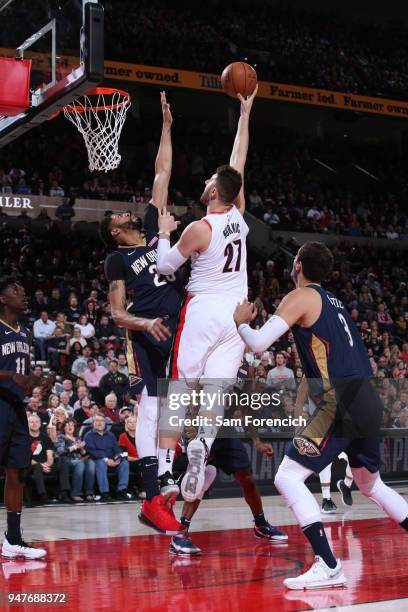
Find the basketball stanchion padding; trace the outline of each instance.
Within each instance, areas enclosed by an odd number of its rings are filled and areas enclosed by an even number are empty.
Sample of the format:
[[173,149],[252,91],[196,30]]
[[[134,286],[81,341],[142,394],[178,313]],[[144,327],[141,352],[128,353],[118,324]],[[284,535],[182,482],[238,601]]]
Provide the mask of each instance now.
[[97,87],[76,98],[68,105],[64,107],[64,114],[67,119],[76,126],[78,130],[83,136],[88,153],[89,167],[90,171],[108,171],[116,169],[120,165],[121,157],[118,151],[119,138],[126,118],[126,114],[131,104],[130,96],[127,92],[116,89]]
[[31,60],[0,57],[0,116],[15,116],[27,110],[30,105],[29,89],[30,85]]

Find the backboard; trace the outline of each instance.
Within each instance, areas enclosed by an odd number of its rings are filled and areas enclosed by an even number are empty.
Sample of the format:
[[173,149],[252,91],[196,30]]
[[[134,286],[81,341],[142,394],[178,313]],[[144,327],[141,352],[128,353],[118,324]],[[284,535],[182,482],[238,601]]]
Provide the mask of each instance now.
[[2,26],[0,38],[0,56],[32,60],[30,87],[30,106],[28,110],[15,116],[0,116],[0,147],[4,146],[25,132],[51,118],[75,97],[85,92],[102,81],[104,74],[104,8],[95,0],[6,0],[0,0],[0,17]]

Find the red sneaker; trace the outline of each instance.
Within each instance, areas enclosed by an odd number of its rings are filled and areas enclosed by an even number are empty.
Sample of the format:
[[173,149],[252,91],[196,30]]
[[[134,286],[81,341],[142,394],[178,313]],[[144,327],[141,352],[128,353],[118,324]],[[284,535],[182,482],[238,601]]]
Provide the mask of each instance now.
[[168,512],[169,512],[170,516],[171,516],[175,519],[173,520],[177,520],[174,513],[174,506],[176,502],[176,498],[173,497],[168,500],[166,504]]
[[166,501],[162,495],[156,495],[150,502],[146,500],[142,503],[141,511],[138,518],[144,524],[152,528],[161,533],[168,535],[176,535],[182,527],[179,521],[176,520],[173,512],[168,509],[166,505]]

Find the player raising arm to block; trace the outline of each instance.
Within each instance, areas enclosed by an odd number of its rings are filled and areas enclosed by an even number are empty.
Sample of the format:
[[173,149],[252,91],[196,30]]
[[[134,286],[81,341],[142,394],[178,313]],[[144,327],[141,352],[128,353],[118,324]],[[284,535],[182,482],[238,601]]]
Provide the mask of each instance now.
[[[171,247],[169,239],[176,226],[173,218],[164,210],[159,216],[159,238],[157,269],[162,274],[172,274],[191,257],[191,275],[187,286],[188,296],[183,307],[171,362],[171,379],[180,379],[190,385],[200,381],[204,385],[206,396],[217,393],[221,381],[234,381],[243,355],[244,345],[237,333],[233,320],[233,313],[236,301],[247,297],[246,240],[249,229],[242,216],[245,208],[242,186],[242,179],[248,150],[250,113],[257,89],[245,100],[240,96],[241,112],[229,165],[220,166],[206,182],[200,201],[207,207],[207,214],[202,220],[191,223],[184,231],[176,245]],[[187,452],[189,459],[193,454],[199,466],[193,473],[188,469],[182,483],[182,494],[187,501],[195,501],[203,486],[206,457],[218,431],[215,425],[210,424],[200,430],[196,439],[190,442]],[[201,407],[209,422],[212,416],[223,412],[223,406],[216,405],[210,412],[207,405]],[[172,433],[167,426],[169,449],[173,449],[180,434],[176,426]]]
[[346,582],[340,560],[336,560],[327,540],[322,524],[319,505],[304,483],[313,472],[318,473],[329,464],[343,451],[347,453],[355,482],[363,494],[373,500],[396,522],[408,531],[408,505],[402,497],[382,482],[379,472],[380,462],[379,434],[382,415],[382,404],[371,382],[372,372],[367,352],[356,327],[343,304],[337,297],[322,288],[321,283],[331,272],[333,256],[324,243],[308,242],[299,249],[293,264],[292,276],[297,288],[283,299],[275,315],[258,331],[251,329],[248,324],[255,316],[255,307],[247,302],[236,307],[234,318],[241,338],[255,352],[263,351],[291,328],[307,381],[309,395],[317,407],[305,426],[297,432],[275,477],[275,486],[284,497],[315,552],[316,560],[311,569],[297,577],[285,579],[284,583],[289,589],[319,588],[330,586],[343,586]]
[[158,481],[157,436],[158,401],[157,396],[157,380],[166,377],[166,368],[179,315],[183,291],[180,277],[176,274],[162,275],[156,270],[157,248],[157,207],[163,207],[167,200],[172,161],[171,129],[172,116],[163,91],[161,97],[163,124],[161,139],[155,166],[155,176],[151,203],[147,206],[143,227],[142,220],[131,213],[114,214],[104,219],[101,225],[101,235],[107,245],[115,250],[105,260],[105,274],[109,284],[109,299],[115,324],[127,329],[127,360],[132,394],[142,394],[139,406],[136,444],[140,459],[139,463],[146,493],[146,499],[142,506],[140,520],[162,533],[176,533],[180,525],[166,505],[167,496],[177,496],[179,489],[171,480],[161,483],[162,492],[166,495],[166,500],[160,493]]
[[4,497],[7,514],[7,529],[2,547],[2,556],[10,558],[24,557],[28,559],[37,559],[46,556],[46,550],[39,548],[34,548],[23,541],[20,526],[23,497],[23,485],[26,471],[31,464],[31,442],[23,399],[42,381],[30,371],[30,344],[31,338],[28,330],[18,323],[19,318],[27,308],[27,301],[24,288],[11,278],[0,280],[0,463],[5,469],[6,474],[4,492]]

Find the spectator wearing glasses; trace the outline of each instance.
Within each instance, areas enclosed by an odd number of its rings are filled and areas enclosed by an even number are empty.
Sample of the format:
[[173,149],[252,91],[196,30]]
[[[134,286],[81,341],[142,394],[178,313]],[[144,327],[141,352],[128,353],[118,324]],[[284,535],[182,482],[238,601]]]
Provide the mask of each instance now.
[[77,434],[77,423],[73,418],[69,418],[63,422],[55,446],[55,452],[60,461],[66,461],[71,482],[71,486],[70,495],[73,502],[80,502],[84,501],[82,496],[85,490],[85,496],[87,501],[94,501],[95,464],[92,460],[86,457],[85,442],[80,439]]

